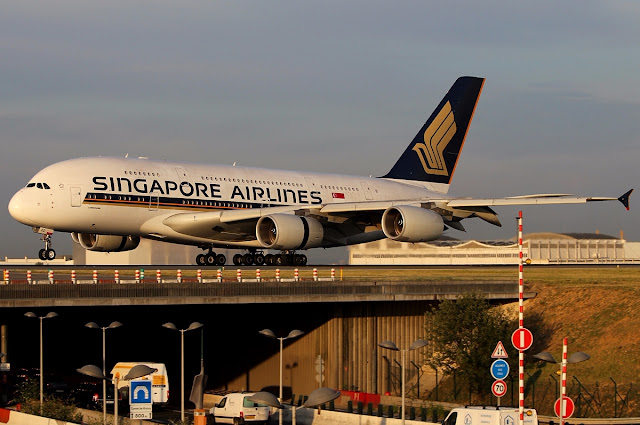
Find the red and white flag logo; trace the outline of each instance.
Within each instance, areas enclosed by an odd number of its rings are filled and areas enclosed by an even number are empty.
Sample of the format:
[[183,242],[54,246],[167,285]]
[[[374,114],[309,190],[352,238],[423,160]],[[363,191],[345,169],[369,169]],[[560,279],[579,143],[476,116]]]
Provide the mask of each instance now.
[[332,193],[332,198],[337,199],[345,199],[345,197],[344,193]]

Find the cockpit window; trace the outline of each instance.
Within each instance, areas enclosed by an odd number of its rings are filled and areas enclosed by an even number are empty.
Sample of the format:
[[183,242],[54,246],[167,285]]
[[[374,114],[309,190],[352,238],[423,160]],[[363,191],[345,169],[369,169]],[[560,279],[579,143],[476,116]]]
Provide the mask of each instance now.
[[44,189],[49,190],[50,188],[50,186],[46,183],[28,183],[26,187],[28,188],[36,186],[38,189]]

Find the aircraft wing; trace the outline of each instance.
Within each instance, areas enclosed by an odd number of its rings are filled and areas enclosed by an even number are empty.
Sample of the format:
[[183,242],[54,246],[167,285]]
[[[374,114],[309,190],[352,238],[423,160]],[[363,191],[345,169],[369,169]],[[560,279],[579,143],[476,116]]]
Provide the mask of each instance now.
[[400,205],[408,205],[431,209],[442,216],[445,225],[461,230],[465,230],[460,221],[466,218],[477,217],[497,226],[501,226],[496,213],[490,208],[494,206],[559,204],[569,204],[602,201],[619,201],[629,210],[629,198],[633,189],[618,197],[580,197],[568,194],[540,194],[498,198],[448,198],[396,201],[379,201],[299,206],[289,206],[204,212],[177,213],[164,219],[162,223],[179,233],[196,237],[235,242],[255,240],[255,224],[261,217],[276,214],[293,214],[318,218],[323,222],[326,228],[341,229],[330,239],[341,240],[365,232],[365,228],[379,227],[383,212],[388,208]]

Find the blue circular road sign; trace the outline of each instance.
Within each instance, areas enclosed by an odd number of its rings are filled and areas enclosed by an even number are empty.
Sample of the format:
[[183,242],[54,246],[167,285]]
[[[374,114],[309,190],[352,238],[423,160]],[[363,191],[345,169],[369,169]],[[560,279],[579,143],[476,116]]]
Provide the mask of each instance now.
[[508,376],[510,368],[508,363],[503,359],[497,359],[492,363],[491,368],[491,374],[496,380],[500,380],[505,378]]

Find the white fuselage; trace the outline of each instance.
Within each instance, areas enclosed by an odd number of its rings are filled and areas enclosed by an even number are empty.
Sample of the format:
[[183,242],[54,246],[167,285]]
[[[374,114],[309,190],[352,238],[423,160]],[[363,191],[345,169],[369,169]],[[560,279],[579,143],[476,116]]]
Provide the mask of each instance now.
[[[384,179],[333,174],[298,172],[229,166],[196,164],[121,158],[95,157],[68,160],[51,165],[38,172],[25,187],[15,194],[9,205],[10,214],[20,222],[30,226],[65,232],[142,236],[180,243],[199,245],[212,242],[211,239],[181,234],[161,224],[164,219],[177,213],[263,208],[286,206],[315,206],[347,202],[396,201],[417,201],[440,195],[423,187]],[[256,241],[235,242],[225,241],[225,246],[252,247],[260,246]]]

